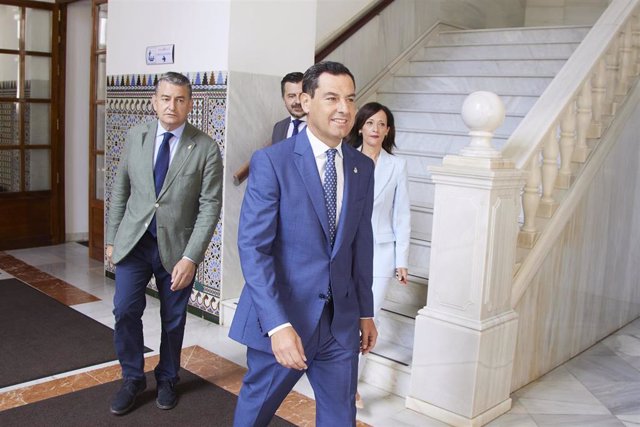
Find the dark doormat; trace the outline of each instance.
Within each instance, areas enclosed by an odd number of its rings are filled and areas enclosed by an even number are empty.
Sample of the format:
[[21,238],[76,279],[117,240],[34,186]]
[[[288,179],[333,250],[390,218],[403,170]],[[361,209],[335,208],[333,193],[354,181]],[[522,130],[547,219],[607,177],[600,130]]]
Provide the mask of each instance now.
[[[183,369],[180,373],[181,380],[176,387],[179,395],[179,403],[173,410],[160,410],[155,406],[156,384],[152,371],[147,374],[147,389],[138,397],[133,411],[123,416],[110,415],[109,408],[111,397],[120,388],[121,381],[115,381],[68,394],[0,412],[0,425],[8,427],[13,426],[129,426],[133,427],[146,426],[232,426],[237,396],[215,385],[192,373]],[[289,427],[294,425],[281,418],[275,417],[270,424],[271,427]]]
[[16,279],[0,280],[0,341],[2,348],[0,352],[0,388],[86,367],[117,359],[113,344],[113,330]]

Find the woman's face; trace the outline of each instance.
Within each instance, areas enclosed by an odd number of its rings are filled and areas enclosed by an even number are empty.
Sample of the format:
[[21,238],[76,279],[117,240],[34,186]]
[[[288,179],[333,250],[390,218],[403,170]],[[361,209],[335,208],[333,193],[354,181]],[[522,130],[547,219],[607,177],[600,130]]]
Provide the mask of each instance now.
[[378,148],[382,146],[382,142],[390,130],[387,123],[387,117],[384,111],[382,109],[368,118],[361,129],[363,139],[363,143],[369,146]]

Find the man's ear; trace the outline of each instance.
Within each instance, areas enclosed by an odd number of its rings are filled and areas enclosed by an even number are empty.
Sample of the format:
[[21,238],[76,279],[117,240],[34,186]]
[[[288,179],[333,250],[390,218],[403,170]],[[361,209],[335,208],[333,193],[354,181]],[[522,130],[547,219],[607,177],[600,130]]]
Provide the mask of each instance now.
[[153,111],[157,113],[156,105],[157,101],[157,99],[156,94],[153,94],[151,99],[151,103],[153,110]]
[[303,110],[307,115],[309,112],[309,107],[311,100],[311,96],[308,94],[304,92],[300,94],[300,102]]

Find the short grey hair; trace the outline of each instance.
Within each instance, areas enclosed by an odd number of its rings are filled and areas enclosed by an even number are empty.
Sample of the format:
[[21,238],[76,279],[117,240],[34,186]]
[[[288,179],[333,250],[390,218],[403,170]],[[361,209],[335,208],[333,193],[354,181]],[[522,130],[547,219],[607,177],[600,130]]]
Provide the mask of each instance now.
[[180,73],[174,72],[166,72],[159,77],[157,83],[155,87],[155,93],[157,94],[158,87],[160,82],[164,81],[174,85],[181,86],[186,86],[188,90],[189,98],[193,97],[192,96],[192,89],[190,81],[187,77]]

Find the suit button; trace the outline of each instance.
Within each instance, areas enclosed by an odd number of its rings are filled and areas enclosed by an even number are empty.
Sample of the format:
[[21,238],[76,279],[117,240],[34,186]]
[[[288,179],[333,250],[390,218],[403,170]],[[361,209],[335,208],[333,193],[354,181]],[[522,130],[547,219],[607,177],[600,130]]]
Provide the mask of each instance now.
[[157,204],[156,202],[155,207],[158,208],[159,206],[158,202]]
[[144,223],[145,228],[149,227],[148,226],[148,223]]

